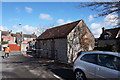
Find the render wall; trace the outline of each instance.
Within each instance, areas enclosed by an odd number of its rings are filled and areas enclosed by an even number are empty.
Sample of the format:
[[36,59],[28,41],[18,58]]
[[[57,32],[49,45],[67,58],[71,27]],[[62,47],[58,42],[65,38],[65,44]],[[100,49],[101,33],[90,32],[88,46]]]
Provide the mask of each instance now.
[[68,63],[69,63],[73,62],[76,57],[78,52],[81,51],[87,51],[95,49],[94,48],[94,44],[95,42],[94,37],[87,27],[88,26],[86,26],[82,23],[85,23],[81,21],[68,35],[67,38],[67,49]]
[[51,40],[41,40],[37,42],[37,47],[36,45],[37,50],[37,54],[38,53],[40,57],[49,58],[51,58],[51,49],[50,44],[51,46]]
[[43,40],[37,41],[36,45],[37,51],[37,55],[38,53],[40,57],[53,59],[63,62],[65,62],[66,64],[67,60],[67,40],[65,39],[50,39],[48,40]]
[[58,61],[62,62],[67,63],[68,58],[67,55],[67,39],[55,39],[55,47],[57,58]]

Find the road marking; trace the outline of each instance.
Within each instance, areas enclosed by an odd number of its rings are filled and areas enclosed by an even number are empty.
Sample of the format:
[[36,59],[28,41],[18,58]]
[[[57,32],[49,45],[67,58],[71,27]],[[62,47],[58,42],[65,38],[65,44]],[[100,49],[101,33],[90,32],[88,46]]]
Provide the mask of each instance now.
[[62,80],[60,77],[54,74],[53,76],[61,80]]

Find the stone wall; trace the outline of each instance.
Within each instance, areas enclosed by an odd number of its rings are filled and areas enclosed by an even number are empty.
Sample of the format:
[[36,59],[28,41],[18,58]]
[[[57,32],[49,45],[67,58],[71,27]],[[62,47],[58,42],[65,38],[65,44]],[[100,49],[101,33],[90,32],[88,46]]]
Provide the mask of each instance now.
[[95,41],[94,42],[94,37],[87,27],[88,26],[85,26],[83,21],[82,21],[68,34],[67,38],[68,42],[67,40],[67,49],[68,63],[74,62],[73,61],[76,57],[78,52],[81,51],[86,51],[93,50]]

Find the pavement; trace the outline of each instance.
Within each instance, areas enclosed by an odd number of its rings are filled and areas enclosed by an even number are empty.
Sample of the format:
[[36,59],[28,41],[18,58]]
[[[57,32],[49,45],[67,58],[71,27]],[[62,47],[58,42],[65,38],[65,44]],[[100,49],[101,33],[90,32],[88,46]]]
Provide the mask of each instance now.
[[[35,80],[33,79],[37,80],[36,79],[38,80],[43,79],[50,80],[48,79],[62,80],[66,80],[71,79],[69,80],[73,79],[73,76],[72,67],[66,64],[62,63],[55,62],[54,60],[46,59],[39,58],[35,58],[31,56],[26,54],[22,54],[21,52],[12,52],[11,51],[10,56],[9,58],[2,59],[4,58],[0,57],[1,63],[0,61],[0,65],[2,65],[2,67],[0,71],[0,75],[2,72],[2,80],[11,79],[16,79],[14,80],[21,79],[19,80],[23,79],[22,80],[26,79]],[[1,56],[3,53],[0,54],[0,55]]]

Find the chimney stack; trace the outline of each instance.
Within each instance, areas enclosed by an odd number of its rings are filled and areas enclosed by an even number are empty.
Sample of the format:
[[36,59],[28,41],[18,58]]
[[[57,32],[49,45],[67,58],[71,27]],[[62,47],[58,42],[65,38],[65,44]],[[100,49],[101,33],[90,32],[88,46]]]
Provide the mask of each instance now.
[[105,31],[105,27],[103,27],[102,30],[103,33]]
[[33,32],[33,35],[35,35],[35,32]]
[[21,32],[21,36],[23,34],[22,30]]

